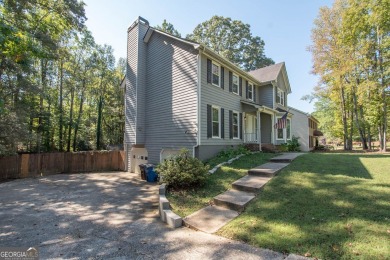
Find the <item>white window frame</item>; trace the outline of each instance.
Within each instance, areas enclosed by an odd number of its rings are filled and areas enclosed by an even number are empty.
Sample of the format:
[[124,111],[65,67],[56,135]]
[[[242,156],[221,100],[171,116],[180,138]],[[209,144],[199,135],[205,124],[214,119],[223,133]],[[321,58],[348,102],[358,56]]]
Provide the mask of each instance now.
[[[211,66],[211,81],[212,85],[219,87],[221,86],[221,68],[220,64],[216,63],[217,62],[212,61]],[[214,81],[214,75],[217,75],[213,73],[213,67],[216,66],[218,67],[218,84],[215,84]]]
[[[291,119],[287,118],[286,121],[287,119],[286,132],[286,138],[287,140],[291,140],[291,135],[292,137],[291,133],[292,131],[291,122],[292,122]],[[289,125],[290,131],[290,136],[287,136],[287,131]]]
[[[237,74],[233,74],[232,79],[232,93],[237,94],[235,95],[239,95],[239,86],[240,88],[239,83],[239,76]],[[237,79],[237,92],[234,92],[234,77],[238,78]]]
[[[278,137],[278,133],[280,129],[276,129],[276,140],[291,140],[292,133],[291,132],[292,131],[291,122],[292,122],[290,118],[285,119],[288,121],[286,127],[282,129],[283,133],[283,137],[281,138]],[[289,124],[288,122],[290,122],[290,133],[290,137],[287,136],[287,127]],[[281,117],[277,117],[276,120],[277,123],[278,121]]]
[[278,88],[277,89],[277,98],[279,98],[279,103],[277,100],[277,103],[283,106],[285,106],[284,93],[286,93]]
[[[221,108],[217,106],[212,105],[214,106],[212,106],[212,111],[211,115],[212,119],[211,121],[212,127],[211,126],[212,134],[212,138],[221,138]],[[213,117],[214,113],[213,114],[214,110],[214,109],[217,109],[218,111],[218,136],[215,136],[214,133],[214,123],[217,121],[214,121],[214,115]]]
[[[248,82],[248,94],[248,99],[252,101],[254,100],[254,86],[253,84]],[[251,98],[249,97],[249,93],[251,93]],[[249,91],[250,90],[251,88],[251,91]]]
[[[233,135],[233,139],[240,139],[240,113],[237,111],[232,111],[232,123]],[[237,137],[234,136],[234,125],[235,127],[234,120],[234,114],[238,115],[237,116]]]

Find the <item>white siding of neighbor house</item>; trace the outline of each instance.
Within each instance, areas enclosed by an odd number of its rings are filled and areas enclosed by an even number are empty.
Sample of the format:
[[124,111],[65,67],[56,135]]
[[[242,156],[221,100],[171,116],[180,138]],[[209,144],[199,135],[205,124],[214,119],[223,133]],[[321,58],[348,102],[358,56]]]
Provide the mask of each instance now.
[[187,148],[192,154],[193,148],[197,143],[197,82],[197,51],[191,46],[161,34],[154,32],[151,37],[147,45],[146,54],[146,67],[147,75],[146,80],[145,117],[145,146],[148,152],[148,160],[151,164],[160,162],[160,155],[162,150],[178,150],[182,148]]
[[309,151],[309,134],[308,119],[307,114],[301,112],[292,108],[291,107],[290,112],[294,114],[292,118],[292,126],[291,130],[292,136],[299,137],[299,140],[298,140],[301,145],[300,147],[302,151]]

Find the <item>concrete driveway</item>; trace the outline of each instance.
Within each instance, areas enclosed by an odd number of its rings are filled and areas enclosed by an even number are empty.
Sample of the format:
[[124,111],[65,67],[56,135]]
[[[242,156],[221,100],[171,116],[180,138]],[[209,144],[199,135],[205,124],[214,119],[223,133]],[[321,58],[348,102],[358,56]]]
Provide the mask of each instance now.
[[186,228],[172,229],[158,219],[158,186],[139,180],[137,175],[121,172],[111,172],[109,173],[77,174],[62,174],[34,179],[24,179],[0,183],[0,247],[34,246],[39,249],[41,259],[83,259],[87,258],[104,259],[234,259],[300,259],[300,257],[292,255],[287,256],[271,251],[252,247],[243,243],[238,242]]

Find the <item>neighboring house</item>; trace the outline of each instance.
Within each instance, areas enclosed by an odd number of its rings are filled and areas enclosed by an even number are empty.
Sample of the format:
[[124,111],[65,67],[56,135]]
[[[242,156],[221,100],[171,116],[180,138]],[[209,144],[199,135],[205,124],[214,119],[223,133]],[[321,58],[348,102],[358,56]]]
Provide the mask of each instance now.
[[287,112],[288,95],[291,91],[285,64],[281,63],[247,73],[226,59],[201,44],[176,37],[149,26],[148,21],[140,17],[128,28],[127,69],[125,87],[126,122],[125,127],[125,148],[128,160],[127,167],[129,171],[137,171],[140,163],[158,163],[165,158],[176,153],[182,148],[187,148],[191,154],[203,160],[211,157],[225,148],[245,144],[251,144],[261,150],[262,146],[284,143],[291,138],[292,113],[288,113],[287,129],[274,129],[274,123]]
[[304,112],[292,107],[288,107],[293,115],[293,123],[291,129],[292,135],[299,138],[299,143],[301,144],[300,149],[303,151],[309,151],[315,148],[317,136],[322,136],[322,133],[318,129],[318,120],[308,113]]

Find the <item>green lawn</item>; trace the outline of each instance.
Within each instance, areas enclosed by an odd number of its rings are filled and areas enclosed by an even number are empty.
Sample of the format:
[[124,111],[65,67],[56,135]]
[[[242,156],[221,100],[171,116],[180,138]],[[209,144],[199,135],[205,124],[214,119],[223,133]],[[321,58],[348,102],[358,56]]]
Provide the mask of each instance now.
[[[390,259],[390,156],[378,154],[313,153],[308,153],[298,158],[267,184],[264,189],[248,206],[245,212],[220,230],[217,234],[230,238],[243,241],[256,246],[270,249],[281,252],[292,253],[325,259]],[[223,168],[219,173],[220,176],[231,172],[237,172],[241,173],[237,166],[244,164],[238,161],[234,169]],[[180,210],[185,213],[185,208]]]
[[[183,217],[187,216],[200,209],[209,205],[210,201],[217,195],[231,188],[231,183],[247,174],[247,170],[249,169],[267,162],[271,158],[275,156],[274,154],[264,153],[256,153],[254,154],[246,155],[235,161],[229,165],[223,166],[217,170],[214,174],[210,175],[205,186],[192,190],[175,191],[169,190],[167,196],[170,202],[174,212]],[[221,162],[213,160],[213,166]]]

